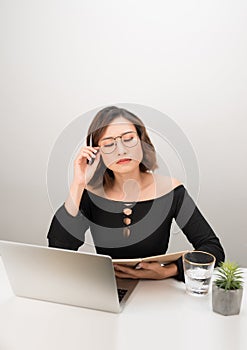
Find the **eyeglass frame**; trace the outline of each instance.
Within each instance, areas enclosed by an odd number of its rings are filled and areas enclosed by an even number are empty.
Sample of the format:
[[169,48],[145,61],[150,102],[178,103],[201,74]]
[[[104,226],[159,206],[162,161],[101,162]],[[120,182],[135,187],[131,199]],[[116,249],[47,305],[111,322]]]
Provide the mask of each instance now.
[[[138,143],[138,141],[139,137],[137,132],[135,131],[127,131],[122,134],[115,137],[108,137],[101,140],[103,140],[112,139],[114,143],[114,148],[111,152],[107,153],[102,150],[102,147],[104,146],[100,146],[99,142],[98,144],[98,148],[99,146],[100,148],[104,154],[110,154],[114,152],[116,150],[117,142],[116,140],[119,138],[120,138],[121,142],[124,147],[131,148],[135,147]],[[131,146],[127,146],[127,145],[123,143],[122,138],[125,135],[130,133],[132,133],[136,134],[137,138],[137,143],[135,145]]]

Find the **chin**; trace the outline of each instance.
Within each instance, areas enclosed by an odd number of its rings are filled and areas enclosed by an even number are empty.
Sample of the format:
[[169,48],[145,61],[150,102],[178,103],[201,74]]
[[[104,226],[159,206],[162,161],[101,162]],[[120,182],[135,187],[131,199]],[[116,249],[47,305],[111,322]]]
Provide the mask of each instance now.
[[137,166],[139,169],[139,164],[141,163],[135,160],[131,160],[129,163],[125,164],[119,164],[115,163],[107,167],[114,172],[120,173],[124,173],[129,172],[136,170]]

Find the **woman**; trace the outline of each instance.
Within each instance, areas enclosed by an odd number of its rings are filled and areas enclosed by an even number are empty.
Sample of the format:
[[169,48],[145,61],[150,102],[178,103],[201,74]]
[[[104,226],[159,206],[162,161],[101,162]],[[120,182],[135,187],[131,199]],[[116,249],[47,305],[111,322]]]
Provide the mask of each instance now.
[[[149,138],[144,125],[140,119],[132,113],[124,109],[111,106],[104,109],[97,113],[88,130],[87,146],[82,148],[74,162],[74,175],[67,200],[58,210],[54,216],[48,234],[49,246],[53,247],[76,250],[84,243],[85,231],[90,228],[97,253],[109,255],[113,258],[136,258],[164,254],[168,247],[172,219],[176,221],[195,249],[212,253],[216,258],[216,264],[224,260],[224,252],[219,240],[196,206],[184,187],[178,180],[154,174],[153,170],[157,168],[155,150]],[[182,258],[164,267],[157,262],[139,264],[139,269],[118,265],[114,265],[116,276],[121,278],[146,279],[161,279],[172,277],[184,281]]]

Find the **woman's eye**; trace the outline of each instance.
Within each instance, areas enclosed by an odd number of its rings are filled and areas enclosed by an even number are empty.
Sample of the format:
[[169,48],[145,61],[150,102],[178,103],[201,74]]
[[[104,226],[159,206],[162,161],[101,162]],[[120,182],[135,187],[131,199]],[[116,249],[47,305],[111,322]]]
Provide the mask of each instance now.
[[127,137],[129,138],[124,138],[124,142],[128,142],[133,140],[133,137]]
[[111,147],[115,144],[113,143],[108,143],[110,144],[105,144],[102,146],[107,147]]

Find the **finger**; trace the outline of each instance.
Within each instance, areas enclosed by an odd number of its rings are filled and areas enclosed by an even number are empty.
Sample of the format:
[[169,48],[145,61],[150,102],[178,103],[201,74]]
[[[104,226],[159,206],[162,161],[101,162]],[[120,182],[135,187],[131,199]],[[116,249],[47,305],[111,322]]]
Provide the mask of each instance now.
[[95,159],[97,156],[98,155],[94,153],[90,150],[86,148],[85,148],[83,149],[82,149],[75,160],[75,163],[79,162],[80,163],[83,159],[84,158],[85,158],[90,161],[93,157]]
[[84,154],[88,154],[92,157],[95,158],[98,151],[93,149],[86,148],[82,148],[79,154],[80,155]]
[[130,274],[135,270],[133,268],[122,265],[114,265],[115,270],[127,273],[131,273]]
[[75,160],[75,163],[80,163],[83,159],[87,159],[90,160],[92,158],[90,154],[85,152],[82,152],[82,154],[81,152]]
[[116,277],[123,278],[138,279],[138,278],[137,276],[129,275],[129,274],[118,271],[115,271],[115,273]]
[[82,148],[81,148],[79,152],[80,155],[83,151],[84,152],[91,154],[97,154],[99,151],[99,147],[95,148],[96,147],[87,146]]
[[150,270],[156,270],[156,269],[161,267],[161,265],[159,263],[155,262],[140,262],[138,266],[143,269]]
[[93,162],[91,163],[89,162],[90,165],[93,165],[93,169],[94,168],[96,169],[99,163],[101,155],[98,153],[95,155],[91,158],[90,157],[91,161],[93,158]]
[[135,269],[120,265],[116,266],[114,266],[115,270],[115,273],[118,273],[123,274],[127,276],[130,276],[132,278],[138,278],[142,277],[142,275],[141,270],[135,270]]

